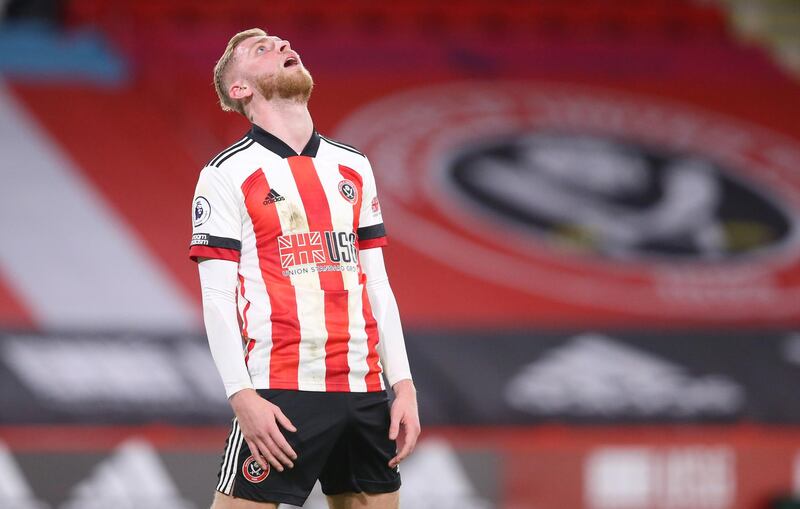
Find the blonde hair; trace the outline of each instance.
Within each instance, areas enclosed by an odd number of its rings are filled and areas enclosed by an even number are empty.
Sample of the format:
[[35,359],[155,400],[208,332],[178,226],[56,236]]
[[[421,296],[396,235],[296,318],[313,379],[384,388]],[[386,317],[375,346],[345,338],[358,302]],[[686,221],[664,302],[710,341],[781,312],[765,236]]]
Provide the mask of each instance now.
[[226,74],[227,74],[231,63],[235,59],[234,52],[239,44],[246,39],[256,36],[267,36],[267,32],[259,28],[252,28],[235,34],[229,41],[224,52],[214,67],[214,85],[220,101],[220,105],[223,111],[235,111],[245,116],[244,106],[241,101],[231,98],[227,91]]

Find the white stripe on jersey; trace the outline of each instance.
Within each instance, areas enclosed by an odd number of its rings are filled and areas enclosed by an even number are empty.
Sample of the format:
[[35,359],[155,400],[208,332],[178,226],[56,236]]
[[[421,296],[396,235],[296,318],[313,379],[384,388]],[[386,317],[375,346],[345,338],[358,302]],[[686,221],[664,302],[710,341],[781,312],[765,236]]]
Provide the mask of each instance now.
[[298,390],[321,391],[326,390],[326,354],[325,345],[328,336],[325,318],[325,292],[320,290],[301,288],[296,288],[298,299],[298,315],[301,333],[303,338],[299,345]]
[[[263,280],[257,250],[244,250],[241,254],[239,265],[239,273],[245,281],[245,299],[251,303],[246,314],[244,314],[245,302],[239,301],[239,312],[242,319],[247,318],[247,329],[249,337],[258,338],[272,338],[272,325],[270,320],[271,306]],[[269,387],[270,368],[269,357],[272,349],[268,346],[264,348],[254,348],[249,356],[247,365],[254,387]],[[251,218],[245,212],[242,223],[242,240],[251,239],[251,242],[255,242],[255,235]],[[263,343],[269,340],[259,339],[257,341]]]
[[365,323],[362,307],[362,293],[359,291],[350,291],[348,301],[349,323],[350,340],[348,344],[348,364],[350,368],[348,376],[351,391],[365,391],[367,387],[365,378],[369,370],[367,362],[368,347],[367,342],[367,337],[364,331]]

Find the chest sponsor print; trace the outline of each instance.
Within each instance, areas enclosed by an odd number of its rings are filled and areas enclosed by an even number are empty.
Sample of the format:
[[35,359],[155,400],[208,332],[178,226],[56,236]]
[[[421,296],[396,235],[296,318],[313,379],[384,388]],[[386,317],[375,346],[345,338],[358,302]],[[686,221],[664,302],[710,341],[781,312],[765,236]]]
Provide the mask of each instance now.
[[356,237],[353,232],[337,231],[314,231],[295,234],[283,235],[277,238],[282,269],[284,269],[284,275],[291,275],[315,272],[340,271],[357,272],[358,253],[356,245]]

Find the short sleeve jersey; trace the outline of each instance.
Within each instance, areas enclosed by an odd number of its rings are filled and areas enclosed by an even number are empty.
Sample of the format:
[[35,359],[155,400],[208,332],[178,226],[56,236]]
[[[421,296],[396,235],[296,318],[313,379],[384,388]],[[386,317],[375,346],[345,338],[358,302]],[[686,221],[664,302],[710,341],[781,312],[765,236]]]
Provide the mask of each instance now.
[[201,170],[193,203],[193,232],[190,248],[191,259],[212,258],[238,261],[238,306],[247,366],[254,387],[323,391],[373,392],[384,389],[377,349],[379,335],[365,287],[366,279],[359,262],[358,251],[387,244],[374,176],[367,157],[354,148],[319,135],[316,131],[300,154],[268,132],[254,125],[245,137],[216,156]]

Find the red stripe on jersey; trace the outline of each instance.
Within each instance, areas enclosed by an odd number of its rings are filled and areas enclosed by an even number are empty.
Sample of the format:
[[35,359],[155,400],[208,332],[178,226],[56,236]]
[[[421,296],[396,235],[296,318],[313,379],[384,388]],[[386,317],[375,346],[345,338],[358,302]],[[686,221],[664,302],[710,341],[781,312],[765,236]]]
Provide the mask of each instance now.
[[[350,391],[348,376],[350,370],[347,357],[349,336],[348,292],[344,291],[343,275],[337,271],[324,271],[319,274],[321,288],[324,290],[325,320],[328,337],[325,345],[326,355],[326,391]],[[295,180],[307,216],[309,231],[333,231],[330,208],[327,198],[318,174],[311,158],[302,156],[288,157],[288,162]]]
[[298,319],[295,290],[288,277],[283,275],[281,269],[277,237],[282,231],[276,207],[272,204],[264,205],[263,201],[270,189],[263,170],[259,169],[243,182],[242,189],[247,210],[254,228],[259,264],[271,307],[272,345],[270,356],[269,381],[270,388],[291,389],[298,389],[298,378],[300,327]]
[[366,282],[362,287],[362,303],[363,315],[365,322],[365,328],[367,335],[367,342],[368,352],[367,359],[368,371],[365,380],[368,392],[378,391],[382,390],[381,386],[379,362],[379,356],[377,352],[377,348],[379,337],[377,324],[372,311],[366,287]]
[[[250,302],[248,300],[244,307],[242,315],[242,331],[244,336],[247,337],[248,335],[247,328],[248,330],[248,325],[247,312],[250,306]],[[243,276],[239,273],[240,288],[241,298],[246,300],[245,291],[245,282]]]
[[248,321],[247,314],[251,303],[246,299],[245,282],[243,276],[239,273],[240,289],[241,298],[245,300],[246,303],[242,312],[242,335],[247,340],[245,360],[245,364],[247,365],[249,360],[249,355],[255,345],[255,340],[248,337]]
[[256,341],[254,338],[246,337],[247,342],[246,347],[245,363],[249,368],[248,364],[249,360],[249,356],[251,352],[255,346]]
[[197,262],[199,258],[206,258],[228,260],[238,262],[240,259],[240,252],[234,249],[220,248],[198,245],[190,246],[189,255],[191,260]]

